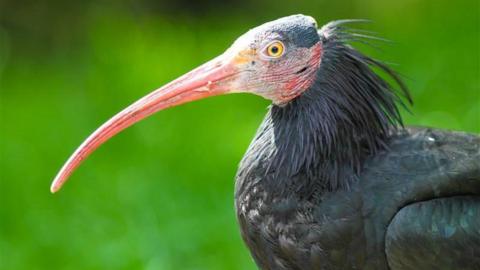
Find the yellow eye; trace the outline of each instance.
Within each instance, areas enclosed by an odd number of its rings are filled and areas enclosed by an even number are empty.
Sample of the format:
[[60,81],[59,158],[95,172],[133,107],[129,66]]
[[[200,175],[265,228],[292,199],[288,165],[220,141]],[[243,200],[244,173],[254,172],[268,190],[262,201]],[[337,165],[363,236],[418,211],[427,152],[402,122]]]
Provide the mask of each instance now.
[[276,41],[267,46],[266,51],[267,56],[274,58],[277,58],[283,55],[284,51],[284,45],[283,43],[279,41]]

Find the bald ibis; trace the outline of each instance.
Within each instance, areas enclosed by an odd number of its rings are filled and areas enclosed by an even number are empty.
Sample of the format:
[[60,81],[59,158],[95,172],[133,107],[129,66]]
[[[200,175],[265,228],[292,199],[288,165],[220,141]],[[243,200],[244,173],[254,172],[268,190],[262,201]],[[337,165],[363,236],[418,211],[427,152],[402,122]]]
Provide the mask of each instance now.
[[[160,110],[210,96],[241,92],[252,93],[271,100],[272,105],[240,164],[236,178],[235,205],[242,236],[259,268],[267,270],[296,269],[480,269],[480,139],[477,135],[426,128],[404,128],[398,107],[410,101],[409,92],[397,74],[385,64],[369,57],[349,45],[350,41],[365,41],[369,36],[353,32],[345,26],[354,20],[334,21],[318,29],[314,18],[302,15],[294,15],[266,23],[251,30],[239,38],[223,54],[140,99],[113,117],[94,132],[72,155],[57,175],[51,187],[55,193],[78,165],[100,145],[125,128]],[[376,70],[382,71],[395,82],[396,88],[377,74]]]

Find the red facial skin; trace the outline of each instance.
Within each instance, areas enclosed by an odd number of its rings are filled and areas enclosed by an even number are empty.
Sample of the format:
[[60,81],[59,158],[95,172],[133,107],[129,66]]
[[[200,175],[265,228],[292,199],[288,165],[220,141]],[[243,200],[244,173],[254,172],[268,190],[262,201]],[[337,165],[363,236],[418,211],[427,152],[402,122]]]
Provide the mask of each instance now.
[[282,96],[277,97],[281,103],[287,102],[302,94],[305,91],[312,85],[316,78],[315,74],[318,68],[321,63],[321,58],[323,50],[321,45],[318,43],[309,50],[310,60],[306,66],[307,70],[296,77],[288,81],[285,86],[285,91]]
[[[271,100],[275,104],[279,105],[287,103],[307,90],[312,84],[316,77],[316,73],[321,62],[321,58],[323,50],[320,41],[318,43],[309,48],[297,48],[285,53],[289,55],[275,59],[270,59],[263,57],[257,53],[252,59],[256,62],[255,66],[255,71],[246,78],[242,78],[241,86],[248,92],[256,94]],[[304,72],[299,72],[305,68]]]

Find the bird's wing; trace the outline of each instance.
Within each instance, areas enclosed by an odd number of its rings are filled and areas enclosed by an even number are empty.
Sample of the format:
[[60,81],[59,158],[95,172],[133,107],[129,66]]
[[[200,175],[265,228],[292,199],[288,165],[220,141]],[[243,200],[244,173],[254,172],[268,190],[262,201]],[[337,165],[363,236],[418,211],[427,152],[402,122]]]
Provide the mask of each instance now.
[[400,269],[404,270],[411,269],[436,269],[480,269],[480,196],[454,196],[415,203],[402,208],[395,216],[388,227],[386,238],[386,251],[388,263],[392,270]]
[[[421,128],[409,128],[403,134],[395,135],[390,144],[390,150],[376,156],[366,164],[365,181],[362,185],[365,191],[365,202],[370,203],[366,208],[381,214],[374,215],[383,219],[379,224],[386,227],[371,229],[377,236],[387,228],[387,232],[378,243],[384,246],[387,261],[391,269],[480,269],[480,140],[479,136],[463,133]],[[378,181],[373,179],[383,179]]]

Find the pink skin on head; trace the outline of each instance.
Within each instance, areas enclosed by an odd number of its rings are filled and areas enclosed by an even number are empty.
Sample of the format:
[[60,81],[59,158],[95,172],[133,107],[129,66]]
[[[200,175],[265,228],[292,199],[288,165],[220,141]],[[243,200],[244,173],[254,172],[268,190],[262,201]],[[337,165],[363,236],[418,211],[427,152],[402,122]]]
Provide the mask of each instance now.
[[280,99],[281,103],[287,102],[293,99],[301,94],[308,89],[312,85],[315,80],[315,74],[318,68],[321,63],[321,56],[323,51],[320,43],[318,43],[308,50],[311,56],[310,60],[307,65],[308,66],[307,70],[296,77],[287,82],[285,86],[285,93],[280,97],[276,97]]
[[271,100],[275,104],[284,104],[299,96],[311,86],[315,79],[317,70],[321,63],[322,49],[320,42],[309,48],[297,48],[293,51],[289,52],[289,56],[285,59],[281,58],[272,60],[267,59],[263,59],[257,55],[255,59],[259,68],[252,74],[248,74],[248,77],[242,79],[243,85],[246,89],[256,89],[247,91]]

